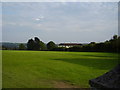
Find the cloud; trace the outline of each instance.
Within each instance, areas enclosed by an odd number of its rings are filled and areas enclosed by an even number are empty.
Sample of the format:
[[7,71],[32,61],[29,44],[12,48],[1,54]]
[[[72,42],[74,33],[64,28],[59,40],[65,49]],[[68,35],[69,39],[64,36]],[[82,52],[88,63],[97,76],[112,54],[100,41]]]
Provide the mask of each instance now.
[[37,18],[32,18],[37,21],[42,21],[40,20],[44,19],[44,16],[41,16]]
[[40,16],[40,17],[35,19],[36,21],[40,21],[40,20],[44,19],[44,16]]
[[[54,38],[54,41],[58,41],[58,40],[62,41],[63,39],[67,37],[68,39],[72,41],[73,40],[79,41],[81,37],[85,37],[82,35],[88,35],[94,37],[96,36],[105,37],[103,38],[108,37],[113,34],[116,33],[117,21],[117,3],[91,3],[89,2],[85,3],[79,2],[75,3],[69,2],[54,2],[50,3],[46,2],[46,3],[43,2],[39,3],[3,3],[3,23],[7,29],[5,29],[6,33],[10,33],[6,30],[12,27],[14,27],[14,30],[16,30],[16,32],[13,32],[15,36],[18,33],[22,33],[19,31],[23,30],[27,33],[34,35],[39,35],[43,37],[45,36],[45,40],[47,40],[51,38]],[[88,41],[88,38],[84,40],[84,41]],[[66,38],[64,41],[67,40]],[[101,34],[104,33],[103,35]]]
[[34,19],[37,21],[38,21],[42,20],[39,18]]

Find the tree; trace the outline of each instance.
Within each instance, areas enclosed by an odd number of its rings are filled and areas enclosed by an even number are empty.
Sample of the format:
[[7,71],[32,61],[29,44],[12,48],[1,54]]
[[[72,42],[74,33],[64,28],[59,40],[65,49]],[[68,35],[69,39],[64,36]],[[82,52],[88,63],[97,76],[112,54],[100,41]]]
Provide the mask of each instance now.
[[48,50],[54,50],[57,46],[53,41],[49,41],[51,42],[48,42],[47,47]]
[[26,48],[24,44],[19,44],[19,50],[25,50]]
[[116,35],[114,35],[113,38],[113,40],[117,40],[118,36]]
[[2,50],[8,50],[8,48],[3,45],[2,46]]
[[37,37],[35,37],[33,41],[33,39],[28,40],[27,45],[27,49],[30,50],[47,50],[47,48],[45,44],[43,43],[45,42],[39,41],[41,40]]
[[40,44],[40,39],[37,37],[33,38],[36,39],[34,41],[35,47],[34,45],[34,50],[40,50],[40,46],[39,42]]
[[41,41],[39,42],[40,50],[47,50],[47,48],[45,44],[43,44],[45,43]]
[[27,49],[30,50],[34,50],[34,48],[35,44],[33,39],[29,39],[31,40],[28,40],[27,45]]
[[118,38],[117,45],[118,51],[120,54],[120,35]]
[[75,52],[81,51],[81,46],[74,46],[67,49],[70,51],[77,51]]
[[33,38],[35,39],[35,42],[39,43],[40,41],[41,40],[37,37]]

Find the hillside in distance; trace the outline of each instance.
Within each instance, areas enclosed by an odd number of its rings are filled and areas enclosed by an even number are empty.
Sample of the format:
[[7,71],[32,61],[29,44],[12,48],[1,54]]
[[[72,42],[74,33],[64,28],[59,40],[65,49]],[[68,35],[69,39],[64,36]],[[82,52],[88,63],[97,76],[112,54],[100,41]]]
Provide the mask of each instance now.
[[[19,46],[19,44],[22,44],[20,43],[16,43],[6,42],[0,42],[0,46],[4,46],[10,48],[18,48]],[[22,43],[23,44],[26,46],[26,43]]]

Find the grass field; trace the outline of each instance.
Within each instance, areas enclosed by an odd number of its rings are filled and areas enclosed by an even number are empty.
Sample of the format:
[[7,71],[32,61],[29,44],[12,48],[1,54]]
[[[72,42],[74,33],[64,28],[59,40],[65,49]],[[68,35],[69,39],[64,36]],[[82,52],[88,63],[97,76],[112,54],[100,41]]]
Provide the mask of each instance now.
[[88,52],[63,52],[43,51],[7,51],[7,50],[2,52],[3,78],[3,88],[56,88],[65,87],[63,88],[72,87],[76,87],[85,88],[89,87],[88,81],[93,78],[95,78],[103,74],[113,68],[117,63],[117,54],[113,53],[108,53]]

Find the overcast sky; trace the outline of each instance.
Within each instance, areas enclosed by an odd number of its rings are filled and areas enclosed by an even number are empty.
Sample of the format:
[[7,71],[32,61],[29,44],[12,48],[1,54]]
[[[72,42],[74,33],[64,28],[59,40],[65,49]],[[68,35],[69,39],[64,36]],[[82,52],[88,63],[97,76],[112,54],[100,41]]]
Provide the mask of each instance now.
[[2,16],[3,14],[2,21],[3,29],[2,34],[3,38],[3,42],[25,42],[25,43],[31,38],[38,37],[43,41],[47,43],[48,42],[52,40],[56,43],[71,42],[82,43],[91,42],[93,41],[98,42],[102,41],[109,40],[113,35],[118,34],[118,3],[116,2],[109,2],[111,3],[105,2],[78,2],[38,2],[35,3],[31,2],[22,3],[18,2],[6,2],[2,3]]

